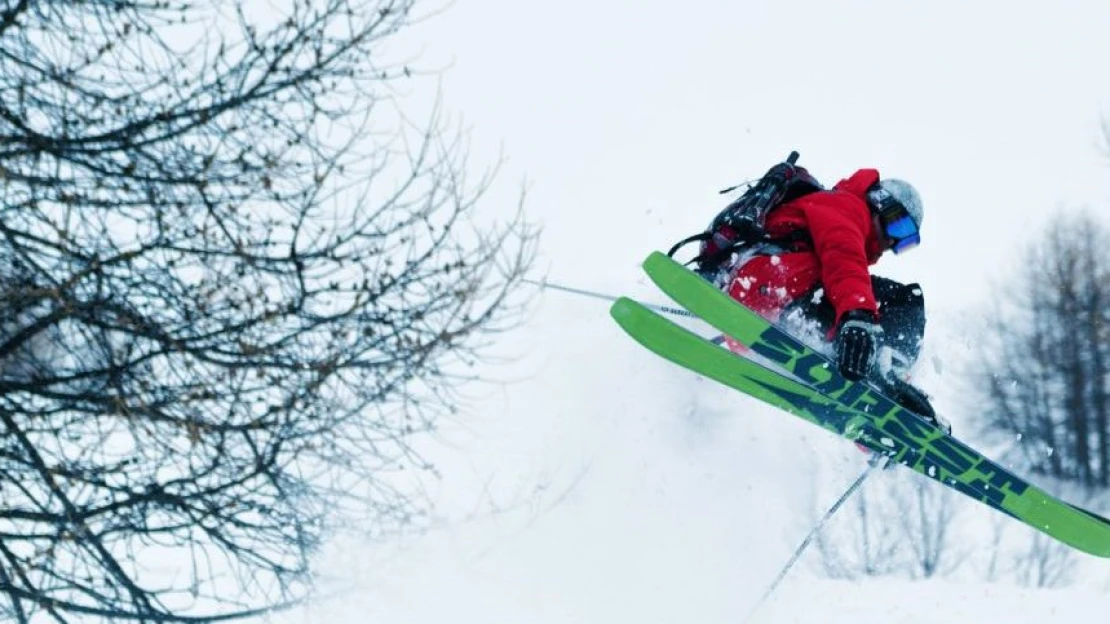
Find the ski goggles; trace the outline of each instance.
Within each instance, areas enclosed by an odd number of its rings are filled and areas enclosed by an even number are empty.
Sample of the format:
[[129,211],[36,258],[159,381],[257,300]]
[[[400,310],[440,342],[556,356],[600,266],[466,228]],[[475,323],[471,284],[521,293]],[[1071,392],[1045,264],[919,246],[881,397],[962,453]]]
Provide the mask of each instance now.
[[886,236],[894,241],[892,249],[896,255],[920,245],[920,233],[917,225],[903,205],[893,198],[889,198],[883,205],[879,212],[880,223]]

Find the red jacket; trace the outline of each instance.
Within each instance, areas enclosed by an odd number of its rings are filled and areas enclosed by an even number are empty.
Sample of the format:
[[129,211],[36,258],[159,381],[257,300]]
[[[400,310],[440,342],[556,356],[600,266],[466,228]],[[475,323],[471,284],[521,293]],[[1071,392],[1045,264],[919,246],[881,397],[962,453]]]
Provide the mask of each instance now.
[[845,312],[857,309],[868,310],[877,317],[877,308],[868,267],[877,261],[882,252],[871,214],[865,200],[866,190],[880,179],[876,169],[861,169],[828,191],[812,193],[777,207],[769,213],[764,227],[771,236],[784,236],[799,230],[807,231],[812,242],[799,244],[796,251],[772,255],[759,255],[744,263],[735,271],[728,289],[730,296],[768,318],[776,320],[786,305],[820,285],[835,309],[837,323]]

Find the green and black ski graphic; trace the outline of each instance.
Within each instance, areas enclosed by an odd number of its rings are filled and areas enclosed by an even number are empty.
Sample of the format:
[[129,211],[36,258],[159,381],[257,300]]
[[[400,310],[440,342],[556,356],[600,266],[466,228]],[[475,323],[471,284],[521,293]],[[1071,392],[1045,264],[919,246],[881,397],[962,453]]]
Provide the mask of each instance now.
[[1110,520],[1052,497],[941,430],[929,424],[866,385],[845,380],[828,359],[722,293],[694,273],[657,251],[643,263],[650,278],[678,303],[713,326],[789,372],[793,377],[735,355],[624,297],[612,306],[612,316],[631,337],[662,357],[841,435],[1031,526],[1078,549],[1101,557],[1110,557]]

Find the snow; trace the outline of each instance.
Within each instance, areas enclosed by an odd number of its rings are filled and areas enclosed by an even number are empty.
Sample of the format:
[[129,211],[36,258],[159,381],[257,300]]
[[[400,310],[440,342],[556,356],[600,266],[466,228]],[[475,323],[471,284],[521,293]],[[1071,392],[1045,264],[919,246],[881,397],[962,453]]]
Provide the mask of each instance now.
[[[841,581],[811,581],[785,584],[777,595],[746,621],[746,608],[730,614],[719,609],[712,592],[745,593],[743,585],[728,586],[727,582],[711,583],[695,592],[690,586],[696,583],[663,573],[652,579],[636,570],[609,579],[586,573],[593,587],[573,594],[518,589],[522,579],[448,566],[420,579],[421,585],[366,597],[360,609],[365,621],[410,622],[468,622],[519,624],[638,622],[645,624],[671,624],[677,622],[747,622],[751,624],[978,624],[1041,624],[1100,621],[1110,604],[1104,592],[1076,590],[1035,590],[999,585],[978,585],[877,580],[856,583]],[[643,581],[642,593],[626,594],[619,586]]]
[[[951,574],[917,582],[900,575],[834,580],[823,574],[819,547],[814,544],[752,619],[744,620],[816,520],[864,468],[867,456],[834,435],[657,359],[615,330],[596,302],[549,293],[521,342],[513,344],[519,358],[510,368],[523,376],[481,398],[482,417],[443,432],[456,453],[437,452],[443,479],[431,493],[440,503],[441,523],[429,533],[388,545],[341,544],[325,557],[320,591],[335,598],[273,619],[283,622],[341,624],[371,621],[429,624],[445,622],[518,623],[788,623],[1044,623],[1090,617],[1110,611],[1110,577],[1104,562],[1080,555],[1078,564],[1094,564],[1073,588],[1050,590],[1026,587],[1010,576],[987,582],[983,555],[996,525],[1018,546],[1035,532],[957,494],[954,499],[963,558]],[[911,495],[914,484],[925,483],[931,493],[948,490],[898,468],[876,474],[867,485]],[[856,521],[853,498],[834,516],[823,535],[845,542]],[[870,497],[880,527],[898,527],[906,510]],[[651,300],[650,292],[633,288],[629,294]],[[575,319],[574,332],[561,331],[568,319]]]
[[874,580],[862,583],[835,581],[813,581],[784,588],[781,594],[751,621],[755,623],[808,624],[839,622],[858,624],[935,624],[944,622],[1005,624],[1099,621],[1110,606],[1110,597],[1106,592],[1074,590],[1039,590],[994,584],[962,584],[942,582],[921,583],[886,580]]
[[[922,247],[877,266],[880,275],[923,285],[929,319],[925,350],[914,376],[961,436],[972,428],[957,382],[960,362],[977,338],[962,332],[957,306],[975,304],[998,267],[1023,260],[1010,255],[1061,200],[1104,201],[1106,164],[1091,151],[1106,83],[1091,79],[1106,54],[1106,2],[1062,12],[1044,3],[719,3],[606,3],[513,3],[479,0],[458,4],[423,29],[419,42],[442,60],[445,99],[473,124],[477,163],[511,155],[502,175],[508,188],[484,202],[516,206],[517,179],[528,178],[527,208],[544,219],[543,269],[556,282],[662,303],[636,266],[645,253],[701,228],[717,208],[717,182],[765,169],[769,160],[797,147],[810,170],[833,179],[865,165],[913,178],[929,206]],[[741,623],[817,518],[860,472],[866,457],[842,439],[662,362],[621,335],[597,302],[549,292],[541,297],[525,331],[506,335],[499,345],[520,358],[488,378],[510,382],[472,390],[469,410],[428,447],[445,477],[428,488],[443,518],[430,533],[387,544],[337,543],[323,559],[321,591],[336,598],[272,620],[302,623],[606,623]],[[860,623],[1102,622],[1110,611],[1110,562],[1072,553],[1075,571],[1061,589],[1037,588],[1034,577],[988,555],[996,538],[1012,552],[1043,546],[1033,530],[956,494],[952,500],[962,556],[948,573],[924,581],[898,575],[829,580],[814,545],[751,622]],[[947,489],[897,468],[872,479],[896,492],[934,494]],[[908,97],[877,97],[842,77],[847,70],[864,72]],[[826,534],[846,543],[859,516],[853,498],[830,523]],[[881,530],[911,519],[903,507],[878,505],[870,514]],[[660,32],[671,34],[674,45],[660,45]],[[782,23],[795,32],[784,46]]]

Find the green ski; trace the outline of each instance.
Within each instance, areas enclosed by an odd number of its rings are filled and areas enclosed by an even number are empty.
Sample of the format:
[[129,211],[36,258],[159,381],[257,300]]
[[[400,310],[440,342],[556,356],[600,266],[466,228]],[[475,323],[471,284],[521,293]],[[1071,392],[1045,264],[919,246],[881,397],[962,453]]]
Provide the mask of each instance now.
[[678,303],[713,326],[789,372],[793,377],[735,355],[624,297],[612,306],[611,313],[624,330],[648,349],[673,362],[789,412],[851,440],[1011,516],[1071,546],[1097,556],[1110,557],[1110,521],[1053,497],[904,409],[865,384],[846,381],[822,354],[815,352],[762,317],[739,304],[678,263],[656,251],[644,262],[645,269],[653,281]]

